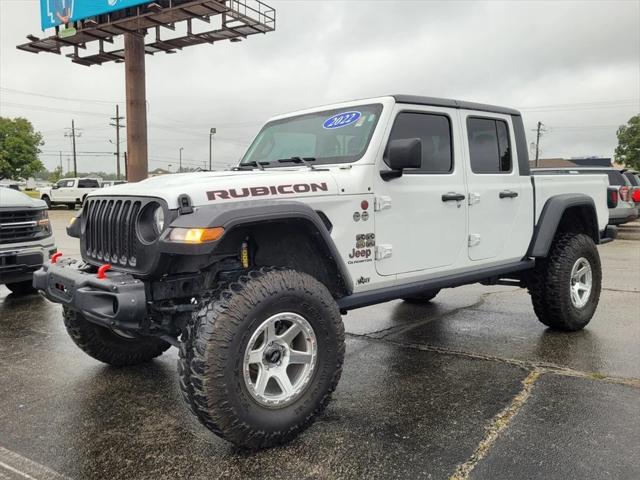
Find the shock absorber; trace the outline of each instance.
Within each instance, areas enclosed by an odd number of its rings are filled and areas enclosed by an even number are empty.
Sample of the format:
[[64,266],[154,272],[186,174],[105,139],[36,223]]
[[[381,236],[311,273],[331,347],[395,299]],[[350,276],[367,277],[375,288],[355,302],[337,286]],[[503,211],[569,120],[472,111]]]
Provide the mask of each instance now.
[[249,241],[248,236],[242,243],[241,247],[240,258],[242,266],[244,269],[248,269],[250,265],[249,246]]

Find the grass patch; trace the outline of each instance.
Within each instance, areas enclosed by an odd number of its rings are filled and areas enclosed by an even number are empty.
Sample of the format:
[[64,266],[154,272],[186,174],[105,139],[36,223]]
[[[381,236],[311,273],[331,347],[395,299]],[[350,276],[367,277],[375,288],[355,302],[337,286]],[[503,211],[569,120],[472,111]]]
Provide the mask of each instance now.
[[36,190],[26,190],[22,192],[33,198],[39,199],[40,197],[40,192]]

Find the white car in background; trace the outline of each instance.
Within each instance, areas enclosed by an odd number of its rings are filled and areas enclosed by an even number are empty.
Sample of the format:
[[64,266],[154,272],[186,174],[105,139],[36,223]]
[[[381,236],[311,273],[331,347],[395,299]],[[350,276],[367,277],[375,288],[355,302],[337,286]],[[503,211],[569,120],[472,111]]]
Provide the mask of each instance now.
[[87,194],[102,187],[101,186],[99,180],[94,178],[67,178],[59,180],[54,186],[40,189],[40,198],[50,207],[53,205],[67,205],[69,209],[74,209],[78,204],[82,204]]

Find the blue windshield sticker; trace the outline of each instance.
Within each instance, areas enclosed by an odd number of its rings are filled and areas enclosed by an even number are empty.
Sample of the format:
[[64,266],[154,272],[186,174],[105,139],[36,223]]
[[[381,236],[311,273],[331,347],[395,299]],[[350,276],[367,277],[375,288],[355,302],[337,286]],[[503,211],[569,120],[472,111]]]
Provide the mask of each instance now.
[[361,112],[355,111],[349,111],[334,115],[324,121],[323,128],[328,129],[332,129],[341,128],[352,124],[358,121],[361,116]]

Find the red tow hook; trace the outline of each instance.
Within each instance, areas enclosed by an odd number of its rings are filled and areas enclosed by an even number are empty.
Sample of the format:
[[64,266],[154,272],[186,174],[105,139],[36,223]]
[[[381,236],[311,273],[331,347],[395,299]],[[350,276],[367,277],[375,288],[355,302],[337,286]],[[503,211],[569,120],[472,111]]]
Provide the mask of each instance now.
[[105,279],[106,277],[106,272],[111,269],[111,265],[109,264],[104,264],[98,268],[97,274],[97,278],[100,279]]
[[53,254],[50,259],[50,262],[53,264],[57,263],[57,260],[63,255],[62,252],[56,252],[58,253]]

